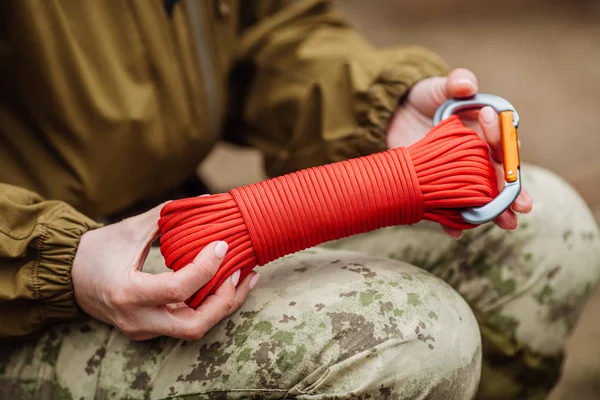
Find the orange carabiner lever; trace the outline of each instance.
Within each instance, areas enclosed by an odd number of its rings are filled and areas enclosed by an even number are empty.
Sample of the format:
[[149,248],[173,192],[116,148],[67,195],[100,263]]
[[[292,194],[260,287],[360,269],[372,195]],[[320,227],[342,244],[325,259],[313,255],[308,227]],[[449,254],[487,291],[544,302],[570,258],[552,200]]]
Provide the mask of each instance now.
[[503,111],[499,113],[499,117],[501,132],[501,136],[503,155],[503,163],[505,178],[505,182],[515,182],[518,178],[518,172],[520,168],[520,159],[519,150],[517,129],[514,124],[514,117],[512,111]]
[[496,198],[486,205],[461,211],[461,215],[465,221],[474,224],[481,224],[493,220],[512,205],[521,191],[520,166],[520,160],[517,129],[519,124],[519,116],[513,105],[504,98],[489,94],[478,94],[468,98],[447,100],[436,112],[434,118],[434,125],[456,113],[490,106],[495,109],[499,116],[501,132],[501,139],[503,154],[503,161],[505,184],[503,189]]

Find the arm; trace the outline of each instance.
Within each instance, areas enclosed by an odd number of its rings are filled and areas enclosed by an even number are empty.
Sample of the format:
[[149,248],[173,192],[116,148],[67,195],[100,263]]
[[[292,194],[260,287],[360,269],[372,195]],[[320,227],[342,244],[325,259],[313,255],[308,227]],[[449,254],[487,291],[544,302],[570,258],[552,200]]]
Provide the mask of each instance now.
[[248,26],[242,39],[239,66],[234,77],[236,119],[242,121],[243,126],[234,130],[235,141],[257,147],[264,153],[268,174],[276,175],[303,168],[372,153],[386,149],[386,135],[389,122],[400,101],[415,83],[428,77],[446,74],[448,70],[443,61],[430,51],[415,47],[401,47],[383,50],[374,49],[338,15],[327,1],[312,0],[300,2],[283,1],[247,2],[242,13],[242,21]]
[[226,243],[214,243],[206,247],[190,265],[176,273],[170,272],[153,275],[141,271],[151,243],[156,237],[160,206],[140,215],[103,227],[81,214],[65,203],[58,201],[46,201],[31,191],[0,183],[0,296],[0,338],[22,336],[32,333],[52,323],[72,319],[84,313],[116,327],[132,338],[142,340],[161,335],[167,335],[188,339],[199,339],[209,329],[240,306],[256,282],[257,274],[253,272],[238,284],[239,274],[229,279],[197,310],[178,306],[211,279],[218,269],[227,249]]
[[57,201],[46,201],[35,193],[18,187],[0,183],[0,265],[0,337],[25,335],[41,328],[50,323],[75,318],[79,312],[74,300],[70,271],[79,240],[83,233],[99,225],[65,203]]
[[[432,118],[437,107],[450,98],[470,96],[478,92],[477,81],[472,71],[457,69],[450,73],[443,61],[430,51],[416,47],[401,47],[379,50],[373,48],[338,16],[326,0],[293,1],[283,0],[268,0],[260,2],[250,2],[253,6],[241,18],[249,26],[242,40],[240,66],[233,82],[238,96],[234,102],[237,119],[243,121],[241,129],[233,129],[236,141],[255,146],[264,153],[268,174],[275,175],[384,150],[390,147],[406,146],[423,137],[432,127]],[[500,132],[496,114],[485,109],[478,115],[468,117],[476,119],[469,126],[479,131],[490,146],[493,163],[501,164]],[[514,205],[495,221],[503,229],[517,229],[517,218],[515,212],[526,213],[531,210],[532,200],[524,189]],[[462,232],[447,230],[452,236],[459,237]]]

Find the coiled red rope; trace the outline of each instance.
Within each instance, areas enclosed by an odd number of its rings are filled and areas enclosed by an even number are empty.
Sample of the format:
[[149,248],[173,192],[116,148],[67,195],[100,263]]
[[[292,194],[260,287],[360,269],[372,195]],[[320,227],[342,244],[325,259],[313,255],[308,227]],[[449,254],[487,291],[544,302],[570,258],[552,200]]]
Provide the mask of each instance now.
[[187,302],[189,306],[195,308],[236,270],[241,269],[241,280],[257,265],[261,266],[280,257],[329,241],[388,226],[413,224],[423,219],[438,222],[451,228],[468,229],[473,227],[462,219],[459,213],[460,209],[485,205],[497,195],[496,175],[489,160],[487,144],[480,139],[475,132],[466,128],[455,115],[438,125],[423,139],[407,148],[397,148],[368,156],[308,169],[232,190],[228,193],[172,201],[163,207],[159,224],[161,232],[161,251],[168,267],[176,271],[190,263],[204,246],[216,240],[225,240],[229,245],[229,250],[218,273]]

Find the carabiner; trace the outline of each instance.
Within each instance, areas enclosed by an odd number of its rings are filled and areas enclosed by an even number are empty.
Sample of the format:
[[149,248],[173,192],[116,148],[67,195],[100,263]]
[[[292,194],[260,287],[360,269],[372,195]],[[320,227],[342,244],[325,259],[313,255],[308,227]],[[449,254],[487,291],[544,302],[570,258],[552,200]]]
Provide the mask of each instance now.
[[473,224],[483,224],[496,218],[512,205],[521,191],[520,161],[517,129],[519,125],[519,116],[513,105],[504,98],[490,94],[478,94],[468,98],[449,100],[440,106],[434,116],[434,126],[456,113],[491,106],[498,113],[500,118],[501,138],[503,154],[504,177],[505,181],[503,190],[489,203],[483,206],[462,210],[461,215],[464,220]]

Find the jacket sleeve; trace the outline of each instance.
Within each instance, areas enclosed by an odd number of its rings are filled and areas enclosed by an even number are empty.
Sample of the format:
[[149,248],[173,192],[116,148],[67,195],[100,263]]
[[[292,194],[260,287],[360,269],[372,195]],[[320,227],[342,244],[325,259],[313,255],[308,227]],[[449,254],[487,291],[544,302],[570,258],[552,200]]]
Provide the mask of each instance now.
[[238,67],[233,76],[234,120],[242,122],[230,130],[234,142],[259,148],[264,153],[267,172],[272,176],[299,169],[346,159],[385,150],[388,123],[399,103],[415,83],[427,77],[446,75],[449,69],[440,57],[428,50],[412,46],[379,50],[374,48],[336,13],[328,1],[320,0],[297,1],[285,0],[269,0],[256,2],[244,2],[251,9],[242,10],[242,20],[247,26],[241,41]]
[[74,300],[70,271],[72,263],[79,240],[83,233],[99,225],[65,203],[58,201],[46,201],[35,193],[18,187],[0,183],[0,337],[22,336],[35,331],[52,322],[71,319],[77,316],[79,312]]

